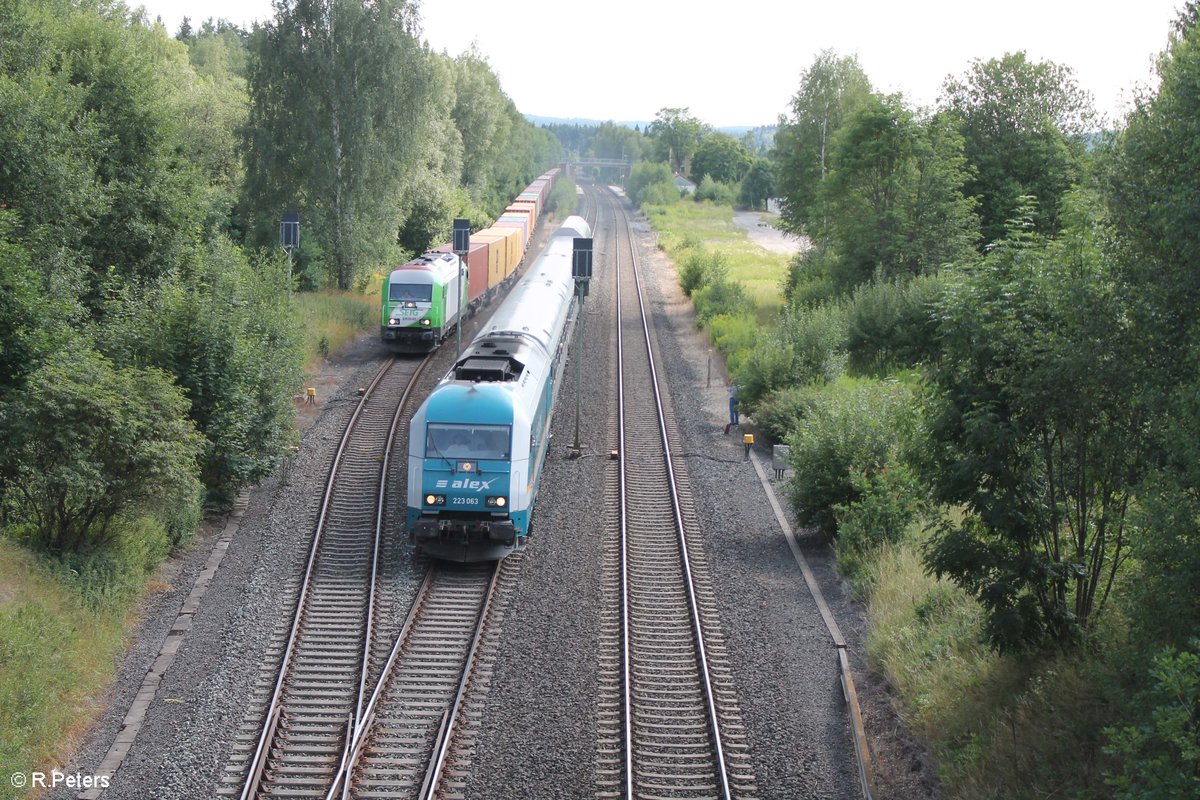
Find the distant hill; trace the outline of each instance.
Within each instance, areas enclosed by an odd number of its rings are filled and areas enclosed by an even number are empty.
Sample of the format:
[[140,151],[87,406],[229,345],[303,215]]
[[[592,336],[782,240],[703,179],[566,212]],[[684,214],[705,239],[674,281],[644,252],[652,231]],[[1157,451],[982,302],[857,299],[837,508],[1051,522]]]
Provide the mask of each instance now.
[[553,117],[524,114],[526,119],[535,125],[549,125],[553,124],[574,125],[586,127],[594,127],[608,122],[612,122],[617,125],[632,128],[637,127],[644,131],[653,122],[648,120],[634,121],[599,120],[594,119]]
[[[644,131],[654,121],[650,120],[602,120],[582,118],[568,118],[554,117],[525,114],[525,118],[535,125],[565,124],[589,127],[599,126],[605,122],[613,122],[614,124],[631,128],[637,127]],[[774,126],[762,126],[741,125],[715,128],[716,130],[727,133],[739,138],[749,131]]]

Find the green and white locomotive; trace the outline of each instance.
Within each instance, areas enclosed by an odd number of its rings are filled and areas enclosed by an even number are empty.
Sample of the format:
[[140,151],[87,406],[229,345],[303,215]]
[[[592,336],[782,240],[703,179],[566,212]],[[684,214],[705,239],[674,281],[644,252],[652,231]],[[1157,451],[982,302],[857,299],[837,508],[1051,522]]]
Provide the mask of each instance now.
[[466,287],[460,267],[460,260],[454,253],[428,252],[391,271],[382,286],[381,321],[381,337],[384,345],[398,352],[421,353],[433,350],[459,322],[463,309],[467,307]]

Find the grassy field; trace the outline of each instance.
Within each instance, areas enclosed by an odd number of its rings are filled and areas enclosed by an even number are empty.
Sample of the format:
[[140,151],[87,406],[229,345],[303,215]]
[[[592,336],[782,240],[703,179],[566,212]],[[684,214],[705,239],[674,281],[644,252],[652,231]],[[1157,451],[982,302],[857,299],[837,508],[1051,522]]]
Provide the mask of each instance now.
[[670,206],[651,206],[646,209],[647,216],[658,233],[660,245],[670,254],[686,241],[698,241],[710,250],[721,253],[728,259],[730,279],[741,283],[755,304],[760,320],[768,317],[783,304],[782,285],[787,272],[789,256],[768,251],[752,242],[744,229],[733,222],[733,208],[726,206],[684,201]]
[[78,593],[65,586],[33,554],[13,543],[0,538],[0,777],[0,798],[21,797],[8,778],[14,772],[46,771],[61,764],[67,748],[88,726],[99,709],[98,699],[111,679],[115,662],[121,650],[127,604],[95,608],[84,602]]

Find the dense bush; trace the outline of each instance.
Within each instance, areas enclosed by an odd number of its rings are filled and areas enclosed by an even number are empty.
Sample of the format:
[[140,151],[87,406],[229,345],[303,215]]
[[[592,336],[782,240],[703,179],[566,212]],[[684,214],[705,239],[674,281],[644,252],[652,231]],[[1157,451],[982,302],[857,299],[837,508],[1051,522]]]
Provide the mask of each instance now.
[[834,506],[834,513],[837,523],[838,536],[835,545],[840,571],[854,579],[861,585],[870,582],[868,570],[883,545],[901,543],[924,507],[924,492],[914,471],[903,462],[896,462],[874,472],[852,472],[851,485],[860,498],[856,502]]
[[793,368],[793,382],[799,384],[817,381],[832,381],[844,374],[847,361],[846,340],[846,309],[841,303],[829,302],[811,308],[791,307],[782,320],[783,337],[790,345],[794,355]]
[[202,442],[187,414],[188,402],[166,373],[152,368],[118,367],[82,343],[66,343],[29,376],[26,387],[0,403],[0,437],[5,443],[0,462],[15,520],[28,522],[27,534],[35,546],[56,554],[71,552],[93,553],[114,541],[120,530],[118,519],[146,514],[166,522],[181,516],[192,519],[201,494],[196,470]]
[[729,316],[744,312],[749,308],[749,300],[744,288],[740,282],[730,280],[720,275],[694,293],[693,298],[697,314],[698,323],[703,325],[716,316]]
[[837,258],[828,247],[814,246],[795,255],[790,261],[782,289],[785,300],[789,307],[812,307],[829,301],[838,296],[838,290],[830,278],[830,271]]
[[791,484],[791,501],[801,524],[817,526],[825,537],[833,538],[839,529],[835,508],[848,506],[862,499],[862,490],[855,482],[855,474],[864,474],[868,477],[897,463],[908,446],[915,422],[913,392],[907,387],[892,381],[844,379],[829,385],[813,397],[812,405],[787,440],[794,474]]
[[129,293],[114,302],[104,334],[105,348],[118,362],[151,364],[172,374],[191,401],[189,415],[206,440],[200,471],[212,504],[228,504],[237,487],[261,479],[271,471],[295,436],[295,411],[290,399],[300,381],[299,331],[292,320],[286,298],[279,290],[280,264],[271,261],[252,267],[239,249],[219,238],[187,273],[141,294]]
[[789,386],[773,390],[761,397],[753,406],[753,413],[756,424],[774,441],[782,442],[794,431],[798,428],[800,421],[809,411],[816,400],[814,398],[826,389],[823,385],[809,384],[800,386]]
[[755,347],[757,342],[766,335],[754,317],[746,313],[713,316],[708,322],[708,336],[724,357],[728,368],[732,373],[737,374],[748,353]]
[[705,250],[702,246],[696,247],[688,246],[679,273],[680,285],[686,295],[693,296],[696,291],[716,281],[725,279],[728,271],[728,261],[722,253]]
[[938,275],[922,275],[914,278],[872,282],[856,288],[847,310],[847,347],[852,364],[861,372],[882,371],[895,367],[903,368],[935,359],[937,351],[937,335],[935,309],[945,288],[945,279]]
[[718,205],[732,206],[738,199],[738,188],[736,184],[725,183],[714,180],[710,175],[704,175],[695,193],[694,197],[697,202],[710,201]]

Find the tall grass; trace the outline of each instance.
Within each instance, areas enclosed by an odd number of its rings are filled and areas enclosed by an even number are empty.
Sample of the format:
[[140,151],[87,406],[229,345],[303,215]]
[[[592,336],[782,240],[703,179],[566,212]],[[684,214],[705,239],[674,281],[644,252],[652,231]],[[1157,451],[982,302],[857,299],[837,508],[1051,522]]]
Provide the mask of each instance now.
[[897,688],[908,720],[938,757],[946,797],[1021,800],[1032,797],[1091,798],[1112,796],[1103,784],[1103,771],[1111,766],[1102,751],[1104,726],[1111,723],[1113,703],[1120,690],[1113,662],[1096,653],[1051,653],[1025,660],[993,654],[980,640],[981,609],[975,601],[951,583],[929,576],[922,563],[919,540],[884,546],[874,563],[867,654]]
[[363,292],[356,291],[342,292],[330,290],[312,293],[301,293],[294,296],[298,320],[304,331],[303,347],[306,373],[312,373],[318,368],[320,360],[341,349],[362,333],[378,330],[380,309],[379,280],[372,280]]
[[112,677],[115,660],[121,650],[124,617],[132,602],[126,592],[120,592],[121,601],[96,603],[94,598],[64,584],[41,559],[14,543],[0,538],[0,776],[0,798],[20,797],[7,778],[15,772],[45,771],[62,764],[67,756],[66,748],[85,731],[99,709],[97,699]]

